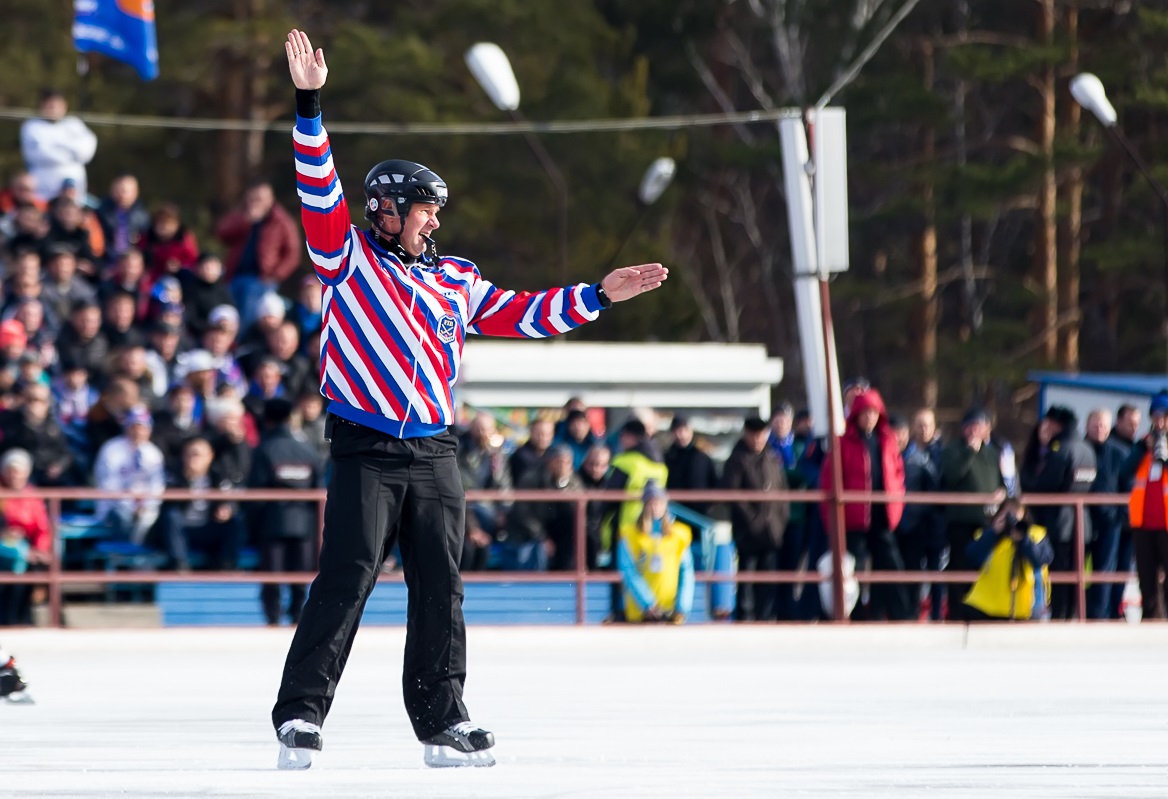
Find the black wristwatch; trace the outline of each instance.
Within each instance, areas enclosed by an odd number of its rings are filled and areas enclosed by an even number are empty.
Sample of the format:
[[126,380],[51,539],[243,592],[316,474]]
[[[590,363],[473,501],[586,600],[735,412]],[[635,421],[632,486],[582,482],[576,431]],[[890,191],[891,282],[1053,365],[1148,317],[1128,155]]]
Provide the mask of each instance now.
[[597,297],[603,309],[607,309],[612,307],[613,303],[603,288],[601,283],[596,283],[596,291]]

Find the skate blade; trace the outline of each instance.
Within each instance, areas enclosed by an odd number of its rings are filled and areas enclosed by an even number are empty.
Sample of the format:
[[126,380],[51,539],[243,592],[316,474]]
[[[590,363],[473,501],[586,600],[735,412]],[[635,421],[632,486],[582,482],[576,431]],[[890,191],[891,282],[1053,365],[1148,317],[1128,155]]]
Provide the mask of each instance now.
[[10,704],[21,704],[28,705],[35,704],[34,697],[26,690],[12,693],[5,697],[4,700]]
[[277,768],[281,770],[304,770],[312,767],[315,750],[309,749],[299,749],[291,748],[281,744],[280,751],[277,764]]
[[448,746],[425,745],[424,762],[426,766],[434,768],[471,767],[489,767],[494,766],[496,762],[492,754],[485,750],[467,753]]

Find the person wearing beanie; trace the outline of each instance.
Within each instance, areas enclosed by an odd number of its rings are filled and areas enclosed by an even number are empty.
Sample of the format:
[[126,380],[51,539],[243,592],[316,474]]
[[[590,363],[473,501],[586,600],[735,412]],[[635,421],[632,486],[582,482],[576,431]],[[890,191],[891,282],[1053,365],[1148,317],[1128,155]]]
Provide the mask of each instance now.
[[[844,434],[839,439],[843,489],[847,491],[884,492],[897,497],[905,493],[904,464],[896,434],[891,428],[882,398],[876,390],[870,388],[856,393],[852,400]],[[844,506],[847,550],[854,556],[858,571],[871,557],[871,568],[878,571],[904,571],[904,564],[895,534],[903,513],[904,503],[894,499],[886,502],[850,503]],[[878,584],[871,587],[870,619],[902,621],[915,617],[915,606],[910,607],[906,586],[894,584]],[[831,530],[836,525],[831,502],[821,504],[821,513],[826,529]],[[819,485],[831,485],[831,460],[827,459],[822,468]]]
[[[566,502],[549,501],[545,502],[516,502],[512,504],[500,534],[502,570],[569,570],[574,564],[575,504]],[[574,491],[583,489],[583,484],[573,471],[573,451],[565,445],[553,445],[547,449],[539,466],[529,469],[515,485],[516,490],[557,491]]]
[[567,412],[562,422],[556,425],[554,444],[567,446],[571,450],[573,457],[573,468],[579,469],[589,451],[600,442],[592,430],[586,411],[582,409],[574,408]]
[[[1072,409],[1055,404],[1049,408],[1032,433],[1024,453],[1019,474],[1020,487],[1024,494],[1056,494],[1089,493],[1097,475],[1096,453],[1078,434],[1078,417]],[[1074,568],[1075,552],[1075,510],[1073,505],[1033,506],[1031,513],[1035,523],[1046,529],[1055,550],[1051,571],[1069,571]],[[1060,584],[1052,588],[1050,609],[1053,620],[1075,618],[1075,593],[1072,585]],[[1084,542],[1090,540],[1090,515],[1084,514]]]
[[1134,445],[1120,473],[1120,490],[1130,491],[1128,513],[1137,574],[1142,598],[1143,621],[1168,618],[1168,585],[1161,587],[1161,576],[1168,574],[1168,468],[1168,388],[1159,392],[1152,398],[1149,409],[1150,431]]
[[[1006,490],[998,450],[990,442],[990,416],[982,409],[975,407],[968,410],[962,418],[961,436],[947,444],[941,452],[940,491],[989,495],[1000,492],[1003,496]],[[954,571],[977,571],[977,565],[969,561],[965,554],[976,532],[985,525],[985,512],[982,506],[967,504],[945,506],[946,537],[950,552],[948,569]],[[970,584],[950,584],[947,591],[949,620],[966,620],[962,599],[970,589]]]
[[[730,503],[733,541],[738,552],[738,572],[772,571],[777,568],[778,558],[790,512],[790,502],[778,500]],[[773,491],[788,489],[788,483],[781,463],[767,443],[770,433],[767,421],[756,416],[744,420],[742,436],[735,445],[723,468],[722,487],[729,490]],[[741,621],[774,621],[779,615],[777,586],[769,583],[743,583],[738,586],[735,619]]]
[[676,521],[668,512],[668,496],[664,488],[656,481],[649,481],[641,492],[642,512],[636,522],[621,527],[616,559],[621,576],[626,620],[630,622],[660,622],[683,623],[692,610],[694,590],[694,567],[691,553],[692,531],[688,526]]
[[96,515],[107,523],[116,537],[141,545],[159,517],[162,502],[152,495],[161,495],[165,487],[165,459],[160,449],[150,441],[153,423],[148,409],[143,405],[134,405],[122,416],[123,434],[110,439],[98,451],[94,468],[95,486],[100,489],[121,492],[136,492],[141,498],[110,500],[100,500],[97,504]]

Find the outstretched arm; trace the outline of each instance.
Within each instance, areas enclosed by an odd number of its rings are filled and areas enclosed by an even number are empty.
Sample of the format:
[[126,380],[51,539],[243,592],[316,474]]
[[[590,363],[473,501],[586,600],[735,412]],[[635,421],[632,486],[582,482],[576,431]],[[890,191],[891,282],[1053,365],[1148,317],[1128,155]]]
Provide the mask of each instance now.
[[581,284],[534,293],[505,291],[484,279],[475,271],[475,280],[471,288],[470,332],[498,336],[540,338],[566,332],[597,318],[601,310],[614,302],[624,301],[659,287],[668,276],[668,270],[659,263],[616,269],[595,285]]
[[285,45],[290,74],[296,87],[297,119],[293,134],[297,175],[297,190],[302,202],[302,218],[309,255],[319,279],[326,285],[336,286],[349,276],[349,255],[352,243],[350,214],[334,166],[327,134],[322,125],[319,101],[319,90],[325,83],[328,71],[322,49],[313,50],[307,34],[294,29],[288,35]]

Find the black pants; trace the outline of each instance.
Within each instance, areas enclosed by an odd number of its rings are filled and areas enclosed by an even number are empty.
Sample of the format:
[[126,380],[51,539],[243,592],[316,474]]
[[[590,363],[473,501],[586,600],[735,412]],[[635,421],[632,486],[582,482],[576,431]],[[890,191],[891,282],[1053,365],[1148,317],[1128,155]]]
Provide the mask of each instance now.
[[329,483],[319,573],[311,586],[287,659],[272,719],[276,727],[296,718],[320,725],[327,716],[365,605],[383,564],[398,539],[408,596],[403,688],[406,709],[420,741],[468,718],[462,697],[465,674],[465,630],[462,611],[463,589],[458,567],[463,545],[465,502],[455,456],[458,441],[449,431],[432,437],[402,440],[354,424],[336,423],[331,446],[333,468]]
[[[775,621],[777,617],[776,601],[778,597],[776,585],[771,583],[759,583],[743,582],[738,584],[735,619],[739,621]],[[778,562],[778,549],[760,552],[739,551],[738,562],[738,572],[743,573],[777,570]]]
[[[307,572],[313,569],[315,558],[315,543],[311,538],[268,539],[262,543],[260,550],[260,569],[267,572],[302,571]],[[265,583],[261,589],[261,602],[266,620],[270,625],[278,624],[284,611],[281,606],[281,585]],[[299,622],[306,592],[303,584],[296,583],[289,586],[290,599],[286,612],[290,621],[295,624]]]
[[1164,619],[1168,606],[1168,582],[1161,588],[1160,575],[1162,571],[1168,574],[1168,531],[1156,530],[1132,530],[1132,536],[1137,572],[1142,598],[1142,619],[1147,620]]
[[[871,557],[871,569],[877,571],[904,571],[905,567],[895,534],[885,526],[875,525],[867,531],[848,531],[846,535],[846,547],[856,560],[856,573],[867,569],[866,560]],[[866,617],[871,620],[904,621],[914,617],[908,596],[908,590],[904,584],[874,583],[870,589],[870,601]],[[857,612],[862,612],[859,603],[853,614],[853,619],[857,618]]]
[[[952,571],[980,571],[980,565],[970,562],[965,552],[973,539],[973,535],[982,525],[963,522],[949,522],[946,531],[950,552],[948,569]],[[948,587],[948,608],[950,621],[969,621],[969,606],[965,605],[964,599],[971,589],[971,583],[951,583]]]
[[[1062,583],[1051,586],[1051,600],[1050,619],[1055,620],[1069,620],[1077,618],[1077,587],[1073,584]],[[1053,573],[1067,573],[1074,570],[1074,545],[1073,541],[1057,542],[1053,543],[1054,557],[1049,570]]]

